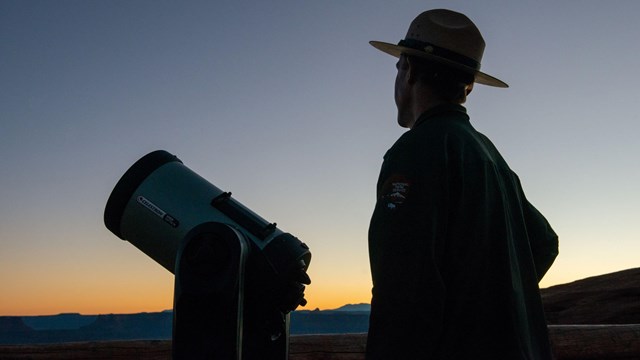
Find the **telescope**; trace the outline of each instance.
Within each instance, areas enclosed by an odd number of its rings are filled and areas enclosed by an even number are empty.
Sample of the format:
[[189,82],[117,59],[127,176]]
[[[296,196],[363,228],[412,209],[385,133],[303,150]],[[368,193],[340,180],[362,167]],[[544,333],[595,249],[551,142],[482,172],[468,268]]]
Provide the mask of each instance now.
[[175,275],[173,313],[172,354],[174,359],[253,360],[283,360],[288,358],[289,324],[289,313],[307,302],[304,297],[305,285],[311,284],[307,272],[311,257],[310,249],[294,236],[279,229],[275,223],[270,223],[233,198],[231,193],[221,190],[188,168],[175,156],[164,150],[157,150],[142,157],[127,170],[113,189],[105,207],[104,220],[106,227],[118,237],[129,242]]

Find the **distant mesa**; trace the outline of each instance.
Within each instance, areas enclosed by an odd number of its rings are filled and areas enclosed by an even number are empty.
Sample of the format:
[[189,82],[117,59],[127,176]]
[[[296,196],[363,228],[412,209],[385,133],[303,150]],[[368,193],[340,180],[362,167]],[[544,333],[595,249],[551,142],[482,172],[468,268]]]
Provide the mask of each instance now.
[[0,317],[0,337],[4,334],[20,333],[24,333],[29,332],[34,330],[25,324],[22,318],[18,317]]
[[62,313],[57,315],[39,316],[31,316],[22,318],[25,324],[32,329],[37,331],[44,330],[71,330],[78,329],[81,327],[86,326],[92,323],[97,319],[97,315],[82,315],[78,313]]
[[367,303],[361,303],[359,304],[347,304],[336,309],[330,310],[326,310],[328,311],[345,312],[369,312],[371,309],[371,305]]

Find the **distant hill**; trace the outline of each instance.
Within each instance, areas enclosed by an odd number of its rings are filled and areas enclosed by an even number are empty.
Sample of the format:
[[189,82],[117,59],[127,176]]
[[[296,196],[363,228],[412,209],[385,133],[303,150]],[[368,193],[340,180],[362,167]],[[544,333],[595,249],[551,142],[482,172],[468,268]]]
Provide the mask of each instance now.
[[[0,344],[31,344],[115,340],[165,340],[171,338],[172,322],[172,311],[154,313],[92,315],[66,314],[47,316],[30,316],[26,317],[0,316]],[[540,290],[549,324],[640,324],[640,268],[636,268],[604,275],[592,277],[567,284],[555,286]],[[333,310],[304,310],[292,312],[290,326],[292,335],[343,333],[362,333],[368,330],[370,304],[349,304]]]
[[25,325],[34,330],[66,330],[79,329],[80,327],[88,325],[96,321],[98,315],[82,315],[78,313],[63,313],[63,314],[44,316],[35,316],[21,317]]
[[369,317],[369,311],[337,310],[317,311],[296,311],[291,313],[290,330],[291,334],[295,335],[308,334],[326,334],[349,333],[363,333],[368,331]]
[[326,311],[345,312],[369,312],[371,308],[371,305],[366,303],[362,303],[358,304],[348,304],[333,310],[328,310]]
[[[64,314],[49,316],[9,317],[11,316],[0,317],[0,344],[22,344],[55,343],[83,341],[128,340],[137,339],[142,340],[165,339],[171,339],[172,323],[172,313],[160,312],[162,313],[145,313],[116,315],[112,314],[102,315],[75,315],[70,318],[68,314]],[[34,323],[36,327],[27,326]],[[71,322],[77,326],[71,326]],[[61,328],[55,328],[56,324]]]

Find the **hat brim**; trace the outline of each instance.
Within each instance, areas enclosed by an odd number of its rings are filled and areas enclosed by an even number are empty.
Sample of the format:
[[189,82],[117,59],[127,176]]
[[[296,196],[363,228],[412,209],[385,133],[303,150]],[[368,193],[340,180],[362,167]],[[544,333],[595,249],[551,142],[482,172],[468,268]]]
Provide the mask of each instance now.
[[484,85],[503,88],[509,88],[508,84],[492,76],[472,68],[452,61],[447,59],[418,50],[389,43],[377,41],[370,41],[369,43],[374,47],[379,50],[395,57],[399,57],[403,54],[434,60],[451,66],[455,68],[475,75],[475,82]]

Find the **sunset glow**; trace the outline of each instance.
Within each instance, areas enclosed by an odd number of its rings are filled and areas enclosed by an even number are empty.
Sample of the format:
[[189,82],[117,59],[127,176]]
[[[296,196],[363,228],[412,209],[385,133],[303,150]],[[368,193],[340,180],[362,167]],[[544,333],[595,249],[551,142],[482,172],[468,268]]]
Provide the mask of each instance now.
[[639,93],[632,74],[639,63],[640,1],[566,1],[558,2],[382,1],[312,2],[287,0],[274,2],[224,1],[0,1],[0,154],[0,315],[89,314],[151,312],[172,309],[174,276],[126,241],[120,240],[104,227],[103,208],[118,179],[141,156],[161,148],[177,155],[185,164],[265,218],[309,244],[312,254],[306,309],[333,309],[348,303],[369,303],[371,292],[367,242],[368,223],[375,201],[375,188],[383,154],[404,131],[397,126],[393,92],[395,61],[368,45],[368,40],[396,41],[404,36],[408,22],[427,7],[447,7],[467,14],[480,28],[487,43],[482,68],[510,84],[509,90],[476,86],[466,105],[474,126],[492,140],[521,179],[528,198],[547,218],[560,237],[560,255],[540,286],[546,287],[591,276],[640,266],[640,210],[639,123],[635,108]]

